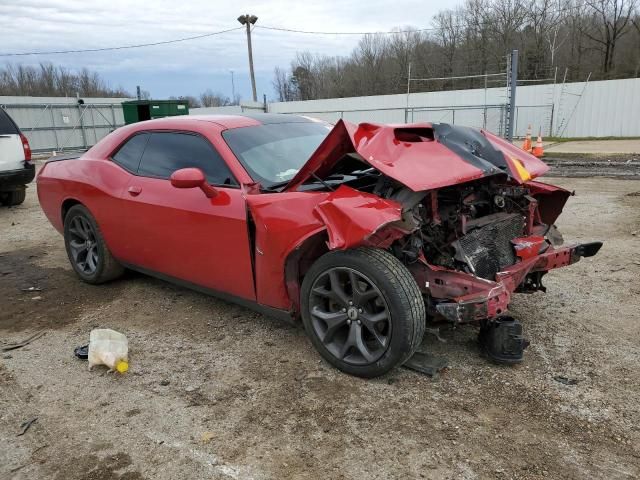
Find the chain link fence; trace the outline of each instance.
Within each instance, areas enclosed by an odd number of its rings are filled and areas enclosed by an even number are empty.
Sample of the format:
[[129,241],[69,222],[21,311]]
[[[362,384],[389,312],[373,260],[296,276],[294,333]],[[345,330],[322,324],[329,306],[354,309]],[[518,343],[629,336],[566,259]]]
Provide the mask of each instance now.
[[[332,123],[340,119],[355,123],[367,122],[378,123],[409,123],[420,122],[447,123],[485,129],[500,136],[506,136],[506,118],[508,110],[507,104],[495,104],[491,105],[476,105],[458,106],[378,108],[331,110],[303,110],[286,113],[314,117]],[[553,105],[523,106],[516,106],[514,132],[514,137],[524,137],[529,124],[540,129],[543,136],[549,136],[553,128]]]
[[447,123],[486,129],[501,136],[505,134],[505,123],[507,108],[506,103],[496,105],[464,106],[438,107],[409,107],[335,110],[286,112],[293,114],[313,117],[333,123],[340,119],[355,123],[367,122],[378,123],[407,123],[422,122]]
[[34,153],[46,153],[67,151],[86,150],[115,129],[125,124],[121,103],[78,103],[6,103],[0,105],[13,119],[27,138]]

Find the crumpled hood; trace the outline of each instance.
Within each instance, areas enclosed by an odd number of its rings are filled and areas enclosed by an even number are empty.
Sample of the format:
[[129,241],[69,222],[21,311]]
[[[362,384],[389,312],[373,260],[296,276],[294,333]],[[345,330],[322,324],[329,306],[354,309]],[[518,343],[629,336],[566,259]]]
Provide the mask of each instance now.
[[356,153],[367,163],[385,175],[405,185],[413,191],[429,190],[457,184],[496,174],[506,174],[518,183],[523,183],[544,173],[550,168],[542,161],[487,131],[441,123],[422,123],[395,125],[364,123],[357,125],[339,119],[332,130],[307,162],[291,180],[284,190],[293,191],[313,176],[321,178],[331,174],[332,170],[345,155]]

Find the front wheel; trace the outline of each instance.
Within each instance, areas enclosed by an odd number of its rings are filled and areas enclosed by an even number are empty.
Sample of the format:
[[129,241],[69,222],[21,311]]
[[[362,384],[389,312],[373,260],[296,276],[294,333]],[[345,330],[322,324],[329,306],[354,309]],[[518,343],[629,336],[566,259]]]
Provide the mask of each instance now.
[[404,363],[415,351],[422,340],[425,327],[425,307],[422,295],[412,275],[398,259],[386,251],[373,248],[359,248],[352,250],[330,252],[318,259],[305,276],[301,290],[301,305],[303,324],[314,346],[325,359],[337,368],[349,374],[369,378],[379,376]]

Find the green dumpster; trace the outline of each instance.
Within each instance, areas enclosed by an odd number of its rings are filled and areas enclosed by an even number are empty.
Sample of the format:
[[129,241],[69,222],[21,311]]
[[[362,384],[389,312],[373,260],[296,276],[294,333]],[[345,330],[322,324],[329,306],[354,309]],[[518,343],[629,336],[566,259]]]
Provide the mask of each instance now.
[[135,100],[122,103],[125,124],[130,124],[146,120],[171,116],[188,115],[189,111],[187,100]]

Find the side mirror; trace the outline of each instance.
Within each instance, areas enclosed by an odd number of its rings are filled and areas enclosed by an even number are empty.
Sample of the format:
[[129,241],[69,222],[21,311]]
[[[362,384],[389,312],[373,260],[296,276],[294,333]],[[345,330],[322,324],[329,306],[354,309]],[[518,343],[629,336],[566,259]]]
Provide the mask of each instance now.
[[185,168],[175,171],[170,177],[171,184],[176,188],[200,188],[207,197],[211,198],[215,197],[218,193],[216,189],[208,184],[204,174],[200,168]]

